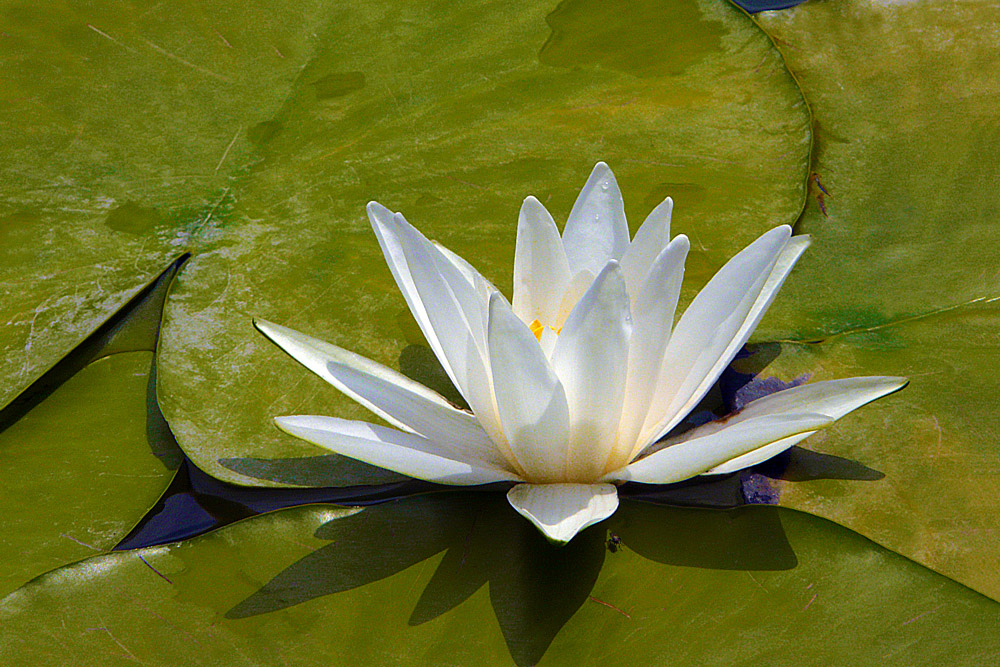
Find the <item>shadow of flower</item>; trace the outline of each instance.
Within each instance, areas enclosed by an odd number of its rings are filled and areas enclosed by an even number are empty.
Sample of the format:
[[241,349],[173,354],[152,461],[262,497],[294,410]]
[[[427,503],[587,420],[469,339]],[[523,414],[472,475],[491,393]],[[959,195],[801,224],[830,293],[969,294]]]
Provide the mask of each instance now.
[[320,526],[315,536],[331,543],[296,562],[226,613],[226,618],[237,619],[264,614],[378,581],[444,551],[444,555],[416,603],[409,620],[411,627],[429,622],[454,609],[487,584],[491,603],[512,659],[519,665],[536,664],[562,627],[589,598],[609,551],[605,540],[609,529],[623,545],[644,557],[665,564],[717,569],[773,570],[794,568],[796,560],[773,507],[750,507],[726,511],[661,506],[626,500],[611,520],[585,530],[565,547],[554,548],[528,523],[511,510],[501,493],[457,492],[390,501]]

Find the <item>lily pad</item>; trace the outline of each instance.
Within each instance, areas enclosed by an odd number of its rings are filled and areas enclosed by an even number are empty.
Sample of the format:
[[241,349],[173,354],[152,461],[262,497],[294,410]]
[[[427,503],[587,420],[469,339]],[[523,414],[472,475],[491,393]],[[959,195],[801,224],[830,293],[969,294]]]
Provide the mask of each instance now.
[[886,475],[882,481],[862,484],[832,481],[805,482],[784,488],[781,502],[831,519],[1000,600],[1000,559],[995,530],[1000,521],[1000,496],[992,491],[1000,485],[1000,418],[992,398],[996,391],[998,311],[994,302],[1000,293],[996,262],[998,202],[1000,131],[1000,62],[996,57],[996,10],[980,3],[883,3],[849,0],[834,3],[808,2],[790,11],[757,15],[756,20],[775,38],[814,113],[816,150],[810,202],[797,227],[815,239],[758,332],[758,339],[781,341],[781,355],[769,371],[787,379],[809,371],[818,379],[856,375],[902,375],[911,377],[911,386],[803,443],[807,447],[860,461]]
[[59,0],[43,4],[20,0],[0,7],[4,47],[2,56],[0,178],[5,187],[0,202],[0,347],[1,407],[27,387],[153,278],[193,237],[207,235],[226,217],[229,179],[260,158],[252,140],[253,130],[280,107],[301,66],[315,47],[315,30],[328,20],[320,1],[269,3],[256,7],[216,1],[196,5],[125,6],[118,2],[97,1],[84,6]]
[[102,358],[86,367],[23,417],[0,433],[0,509],[0,592],[8,592],[45,571],[111,549],[135,525],[166,488],[180,459],[174,442],[160,439],[154,424],[148,424],[147,388],[154,359],[151,352],[128,352]]
[[0,411],[0,508],[0,592],[5,593],[47,570],[111,549],[135,526],[168,485],[183,457],[156,403],[154,353],[163,303],[169,283],[184,259],[172,264],[126,306]]
[[[589,528],[565,548],[555,549],[507,507],[502,495],[466,493],[416,498],[360,510],[313,506],[264,515],[182,543],[96,557],[42,576],[0,601],[5,640],[0,650],[4,664],[25,665],[64,660],[84,666],[137,662],[153,665],[242,663],[247,665],[396,664],[677,664],[843,663],[916,665],[981,663],[1000,649],[1000,605],[828,521],[786,509],[757,507],[725,512],[669,508],[626,502],[610,522]],[[605,545],[606,528],[618,538],[614,553]]]
[[[254,315],[301,330],[437,385],[433,365],[423,363],[404,308],[363,212],[372,198],[406,214],[417,227],[465,257],[501,288],[510,290],[517,208],[532,193],[564,221],[593,164],[604,159],[617,171],[633,232],[646,214],[669,194],[675,201],[675,230],[689,235],[696,250],[688,264],[688,298],[723,262],[767,228],[796,219],[804,198],[811,130],[806,105],[772,44],[740,9],[718,2],[677,3],[570,0],[566,2],[436,4],[408,7],[383,1],[331,8],[329,25],[280,112],[270,117],[258,140],[265,159],[234,187],[226,226],[189,265],[171,295],[159,359],[161,403],[183,449],[200,468],[221,479],[242,484],[315,484],[317,475],[292,460],[285,469],[253,462],[312,457],[322,452],[276,431],[270,419],[281,414],[312,413],[364,419],[372,417],[285,357],[251,329]],[[344,485],[398,479],[343,459],[327,457],[325,484]]]

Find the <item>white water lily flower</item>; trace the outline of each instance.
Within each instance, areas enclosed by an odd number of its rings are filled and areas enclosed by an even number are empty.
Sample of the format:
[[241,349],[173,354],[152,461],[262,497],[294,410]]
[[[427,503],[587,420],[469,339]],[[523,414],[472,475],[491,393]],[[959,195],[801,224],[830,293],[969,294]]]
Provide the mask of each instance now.
[[630,243],[620,190],[608,166],[599,162],[576,201],[561,237],[551,216],[535,197],[525,199],[518,224],[512,305],[465,260],[426,239],[401,216],[374,202],[367,212],[390,269],[428,343],[472,412],[458,409],[435,392],[393,370],[342,349],[275,324],[257,321],[258,328],[299,362],[397,428],[322,416],[277,417],[280,429],[331,451],[416,478],[453,486],[515,481],[507,496],[510,504],[553,542],[565,543],[583,528],[609,517],[619,506],[616,485],[629,481],[658,484],[678,482],[699,475],[731,472],[762,462],[862,405],[905,386],[905,378],[865,377],[806,384],[755,400],[738,413],[661,441],[701,400],[749,337],[809,241],[782,225],[766,233],[728,262],[705,286],[673,327],[688,241],[682,234],[670,241],[671,199],[654,209]]

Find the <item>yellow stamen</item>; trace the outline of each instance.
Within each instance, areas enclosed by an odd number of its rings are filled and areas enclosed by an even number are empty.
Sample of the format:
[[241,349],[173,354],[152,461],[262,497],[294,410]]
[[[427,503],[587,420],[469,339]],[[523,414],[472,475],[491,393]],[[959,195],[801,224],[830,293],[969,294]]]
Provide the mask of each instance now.
[[[529,328],[539,342],[541,342],[542,335],[545,327],[537,318],[530,323]],[[549,326],[549,328],[558,335],[561,331],[562,326],[558,328]]]
[[540,343],[542,335],[544,328],[544,326],[537,318],[530,323],[529,327],[531,331]]

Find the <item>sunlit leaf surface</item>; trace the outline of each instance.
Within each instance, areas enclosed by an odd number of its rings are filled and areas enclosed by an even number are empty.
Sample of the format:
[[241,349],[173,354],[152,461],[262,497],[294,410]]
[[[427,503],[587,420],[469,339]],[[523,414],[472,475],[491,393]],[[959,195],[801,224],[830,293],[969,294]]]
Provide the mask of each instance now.
[[[290,4],[2,3],[0,109],[0,322],[0,597],[0,663],[97,665],[561,664],[993,664],[999,644],[1000,596],[998,421],[993,403],[1000,322],[996,262],[1000,76],[997,12],[989,3],[817,1],[754,19],[724,2],[609,1],[333,4],[315,0]],[[693,240],[682,306],[726,259],[766,228],[792,222],[815,239],[759,330],[760,347],[736,369],[817,380],[856,375],[906,375],[912,385],[809,440],[763,475],[731,477],[682,491],[710,503],[774,502],[788,506],[721,511],[667,508],[626,500],[615,516],[555,551],[495,493],[442,493],[355,510],[315,505],[259,516],[175,545],[106,554],[157,500],[179,459],[156,398],[192,461],[223,480],[256,485],[359,485],[399,478],[335,457],[276,432],[271,416],[304,412],[368,419],[372,417],[270,346],[250,325],[253,315],[303,330],[400,370],[459,400],[423,343],[384,265],[362,209],[375,198],[469,260],[509,295],[517,208],[528,193],[540,197],[561,224],[593,164],[606,160],[620,179],[632,231],[665,195],[675,198],[674,230]],[[159,309],[149,304],[65,356],[186,247],[196,251],[170,296],[164,336],[155,347]],[[273,507],[254,490],[239,499],[201,505],[203,527]]]
[[[845,664],[936,664],[972,664],[1000,651],[1000,605],[825,520],[779,508],[747,508],[735,511],[683,510],[626,502],[608,525],[589,528],[565,548],[555,549],[507,507],[501,494],[449,494],[395,502],[359,511],[310,506],[254,518],[181,544],[102,556],[48,574],[0,601],[5,640],[0,650],[4,664],[25,665],[66,660],[78,665],[141,664],[246,665],[405,664],[657,664],[668,665]],[[604,544],[608,527],[621,541],[614,554]]]
[[[201,468],[223,479],[244,483],[316,484],[316,473],[292,474],[273,464],[264,473],[258,459],[313,456],[323,452],[278,432],[270,422],[275,414],[314,413],[369,419],[367,414],[282,355],[251,329],[252,315],[311,333],[440,387],[424,348],[413,345],[412,325],[363,212],[372,198],[406,214],[413,224],[471,261],[504,291],[510,287],[517,212],[523,197],[534,193],[563,222],[594,163],[603,159],[613,167],[623,190],[633,233],[647,213],[668,194],[675,200],[675,230],[689,234],[697,251],[688,268],[692,289],[765,228],[795,220],[804,199],[810,131],[805,104],[771,43],[742,11],[722,3],[597,2],[573,0],[561,4],[530,2],[431,3],[414,6],[377,2],[332,7],[319,48],[301,73],[285,105],[259,131],[264,160],[233,187],[226,225],[206,251],[193,259],[171,295],[160,358],[161,402],[182,447]],[[390,479],[387,474],[327,456],[325,483],[343,485]]]
[[0,281],[0,407],[6,404],[133,295],[195,237],[211,236],[231,204],[227,193],[231,177],[259,159],[251,130],[271,117],[284,102],[298,72],[315,47],[317,26],[328,21],[321,2],[268,3],[256,6],[219,2],[126,5],[112,0],[86,3],[14,1],[0,4],[2,84],[0,88]]
[[912,384],[900,394],[875,404],[803,444],[822,451],[859,460],[885,473],[885,480],[871,484],[821,482],[787,485],[781,502],[833,519],[996,598],[1000,596],[1000,554],[995,533],[1000,520],[1000,421],[995,405],[1000,314],[994,301],[1000,294],[997,266],[1000,127],[1000,61],[996,58],[999,14],[989,3],[885,2],[806,3],[793,10],[759,15],[760,24],[775,37],[813,110],[816,130],[815,171],[820,181],[810,181],[810,203],[797,228],[815,239],[764,323],[759,337],[789,340],[771,371],[790,377],[811,371],[816,379],[873,374],[910,376]]
[[111,549],[138,523],[169,483],[183,457],[156,403],[154,353],[162,308],[169,282],[183,262],[183,257],[166,268],[161,275],[0,412],[0,593],[6,593],[47,570]]

